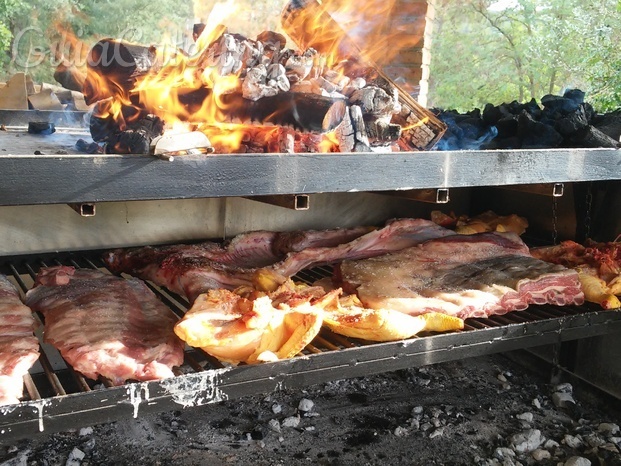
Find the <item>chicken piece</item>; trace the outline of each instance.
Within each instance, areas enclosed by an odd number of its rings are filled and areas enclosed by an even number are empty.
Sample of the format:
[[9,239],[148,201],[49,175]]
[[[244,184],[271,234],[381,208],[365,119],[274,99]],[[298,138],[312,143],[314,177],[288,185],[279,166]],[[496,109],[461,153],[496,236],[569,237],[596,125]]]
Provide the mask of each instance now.
[[589,302],[600,304],[603,309],[617,309],[621,307],[621,303],[614,293],[611,292],[605,281],[595,275],[578,269],[578,274],[582,289],[585,295],[585,300]]
[[464,329],[464,320],[455,317],[433,312],[418,316],[414,316],[391,309],[366,309],[355,295],[348,295],[337,302],[338,305],[331,308],[327,308],[324,320],[325,325],[336,333],[350,337],[380,342],[400,340],[410,338],[424,331],[435,331],[439,332]]
[[198,347],[221,360],[233,364],[263,362],[291,358],[301,351],[319,333],[323,320],[323,307],[334,298],[329,294],[316,298],[317,290],[298,288],[289,280],[271,293],[259,292],[248,287],[240,288],[234,292],[222,289],[212,290],[199,296],[192,307],[175,327],[175,333],[190,346]]
[[528,223],[526,219],[515,214],[504,216],[500,216],[492,211],[487,211],[471,218],[462,218],[458,219],[455,231],[460,234],[471,234],[495,231],[500,232],[512,232],[521,236],[526,230]]

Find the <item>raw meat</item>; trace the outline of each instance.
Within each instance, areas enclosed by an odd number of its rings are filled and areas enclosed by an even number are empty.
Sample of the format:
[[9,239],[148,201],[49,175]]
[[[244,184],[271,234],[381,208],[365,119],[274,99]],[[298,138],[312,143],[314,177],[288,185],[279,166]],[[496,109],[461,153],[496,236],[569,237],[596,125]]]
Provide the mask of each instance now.
[[23,304],[16,289],[6,277],[0,275],[0,405],[18,403],[23,394],[23,377],[39,357],[39,346],[37,338],[33,334],[35,323],[31,310]]
[[560,265],[550,264],[532,257],[526,245],[514,233],[482,233],[471,235],[458,235],[430,240],[399,252],[359,261],[343,261],[339,270],[344,290],[356,294],[365,306],[373,309],[386,308],[398,310],[414,316],[429,312],[441,312],[464,319],[470,317],[482,317],[524,309],[530,304],[549,304],[560,305],[582,304],[584,299],[577,273]]
[[286,277],[290,277],[301,270],[309,267],[340,262],[346,259],[350,260],[367,258],[381,255],[415,245],[432,238],[455,235],[455,232],[440,226],[431,221],[420,219],[398,219],[387,222],[384,228],[372,231],[352,241],[333,247],[318,247],[310,248],[297,252],[290,253],[285,260],[273,266],[274,271]]
[[596,242],[588,240],[582,245],[570,240],[566,240],[557,245],[531,249],[531,255],[545,261],[566,266],[574,269],[578,272],[587,301],[598,303],[605,309],[616,309],[621,308],[621,302],[617,296],[621,296],[621,242]]
[[177,320],[170,310],[138,279],[124,279],[95,270],[59,266],[40,269],[35,287],[26,293],[26,302],[33,310],[41,312],[45,316],[44,339],[58,349],[69,365],[89,378],[96,379],[101,375],[111,380],[113,384],[119,385],[128,380],[154,380],[173,376],[172,367],[183,363],[183,344],[172,331]]
[[[368,236],[370,227],[357,227],[349,229],[339,229],[320,231],[306,231],[282,233],[261,231],[246,233],[233,238],[228,244],[222,245],[212,242],[206,242],[194,245],[179,245],[155,247],[145,247],[132,250],[118,250],[107,253],[103,258],[112,271],[119,273],[124,272],[153,282],[187,298],[191,303],[202,293],[212,289],[225,289],[232,290],[239,286],[252,285],[257,271],[265,267],[272,268],[289,253],[295,263],[296,254],[305,254],[297,251],[308,246],[325,245],[330,246],[325,248],[313,248],[309,250],[337,249],[343,241],[355,242],[356,238]],[[293,274],[300,270],[290,266],[288,271]]]

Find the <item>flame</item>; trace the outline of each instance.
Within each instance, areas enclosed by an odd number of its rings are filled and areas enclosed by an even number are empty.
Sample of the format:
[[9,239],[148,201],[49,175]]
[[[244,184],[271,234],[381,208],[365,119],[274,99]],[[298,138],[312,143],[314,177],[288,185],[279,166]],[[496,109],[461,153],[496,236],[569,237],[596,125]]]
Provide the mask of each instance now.
[[[145,112],[155,114],[165,121],[168,129],[174,127],[192,127],[205,133],[213,144],[222,151],[233,152],[242,150],[245,145],[269,145],[269,141],[277,136],[273,128],[257,127],[250,124],[234,124],[230,117],[232,105],[239,105],[240,99],[228,97],[241,94],[244,69],[223,71],[217,60],[219,42],[229,30],[223,24],[230,20],[233,27],[237,27],[235,0],[217,1],[203,22],[204,28],[189,51],[163,45],[153,48],[153,64],[147,72],[123,75],[88,73],[85,91],[91,102],[100,101],[97,107],[97,117],[114,119],[122,130],[135,118]],[[405,47],[419,41],[420,37],[399,30],[391,31],[387,26],[395,0],[366,2],[362,5],[348,0],[332,0],[322,3],[318,0],[308,1],[304,10],[284,11],[282,17],[282,25],[295,44],[288,44],[302,52],[309,46],[321,52],[315,57],[315,68],[345,73],[347,60],[364,60],[368,63],[385,61]],[[326,134],[317,149],[326,152],[338,151],[338,142],[333,134]],[[141,111],[127,111],[130,107]],[[201,11],[199,18],[205,17]],[[98,55],[96,50],[90,55]]]
[[[353,2],[349,0],[311,0],[303,2],[305,5],[303,9],[288,8],[283,11],[283,22],[286,31],[298,45],[314,48],[327,58],[327,66],[331,68],[341,61],[351,59],[364,61],[380,65],[390,62],[403,51],[419,45],[423,37],[424,31],[415,31],[411,22],[399,26],[394,24],[396,0],[374,0],[363,2]],[[408,17],[426,12],[427,3],[411,4],[400,2],[398,17]]]
[[427,124],[430,120],[428,116],[427,116],[418,121],[418,122],[408,126],[402,128],[402,132],[411,130],[422,126]]

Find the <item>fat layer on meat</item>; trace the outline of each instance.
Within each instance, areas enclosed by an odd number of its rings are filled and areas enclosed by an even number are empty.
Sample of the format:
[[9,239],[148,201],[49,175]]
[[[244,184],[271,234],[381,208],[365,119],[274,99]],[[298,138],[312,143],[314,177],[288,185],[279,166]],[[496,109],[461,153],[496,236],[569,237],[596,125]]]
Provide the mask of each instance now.
[[548,303],[558,305],[581,304],[584,299],[577,273],[562,266],[550,264],[534,258],[529,254],[528,248],[517,235],[509,233],[484,233],[468,236],[452,236],[431,240],[399,252],[359,261],[344,261],[339,268],[344,290],[356,293],[365,306],[373,309],[388,308],[416,315],[432,312],[440,312],[462,318],[479,317],[525,309],[529,304],[541,304]]
[[143,282],[137,279],[125,279],[94,270],[60,266],[40,269],[36,286],[26,294],[26,303],[45,316],[44,339],[58,349],[65,360],[76,370],[95,380],[101,375],[118,385],[128,380],[154,380],[173,376],[172,367],[183,364],[183,344],[174,334],[173,329],[176,319],[172,313]]
[[[257,271],[263,268],[280,270],[283,259],[287,261],[287,272],[293,274],[309,264],[306,251],[315,251],[315,263],[324,263],[323,250],[338,249],[342,243],[349,244],[356,242],[357,238],[368,235],[372,228],[366,227],[349,228],[315,231],[276,232],[258,231],[241,234],[224,244],[209,242],[192,245],[175,245],[111,251],[104,256],[104,260],[112,271],[127,273],[153,282],[187,298],[192,303],[201,294],[213,289],[223,289],[232,290],[240,286],[248,286],[253,284]],[[302,255],[306,260],[299,260]]]
[[18,292],[8,279],[0,274],[0,405],[18,403],[23,393],[23,377],[39,357],[39,347],[38,340],[33,334],[35,322],[30,309],[22,303]]

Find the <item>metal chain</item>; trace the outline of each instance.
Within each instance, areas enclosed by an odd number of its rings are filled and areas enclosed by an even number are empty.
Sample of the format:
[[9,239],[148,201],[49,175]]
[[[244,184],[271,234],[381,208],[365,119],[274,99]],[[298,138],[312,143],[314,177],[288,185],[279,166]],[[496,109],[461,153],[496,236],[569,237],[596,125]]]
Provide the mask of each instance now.
[[589,182],[587,189],[586,198],[586,205],[584,222],[585,230],[585,238],[590,238],[591,223],[592,221],[591,214],[593,198],[593,194],[592,191],[593,183]]
[[553,241],[553,245],[557,245],[558,243],[558,202],[557,197],[553,197],[552,200],[552,223],[553,235],[552,239]]

